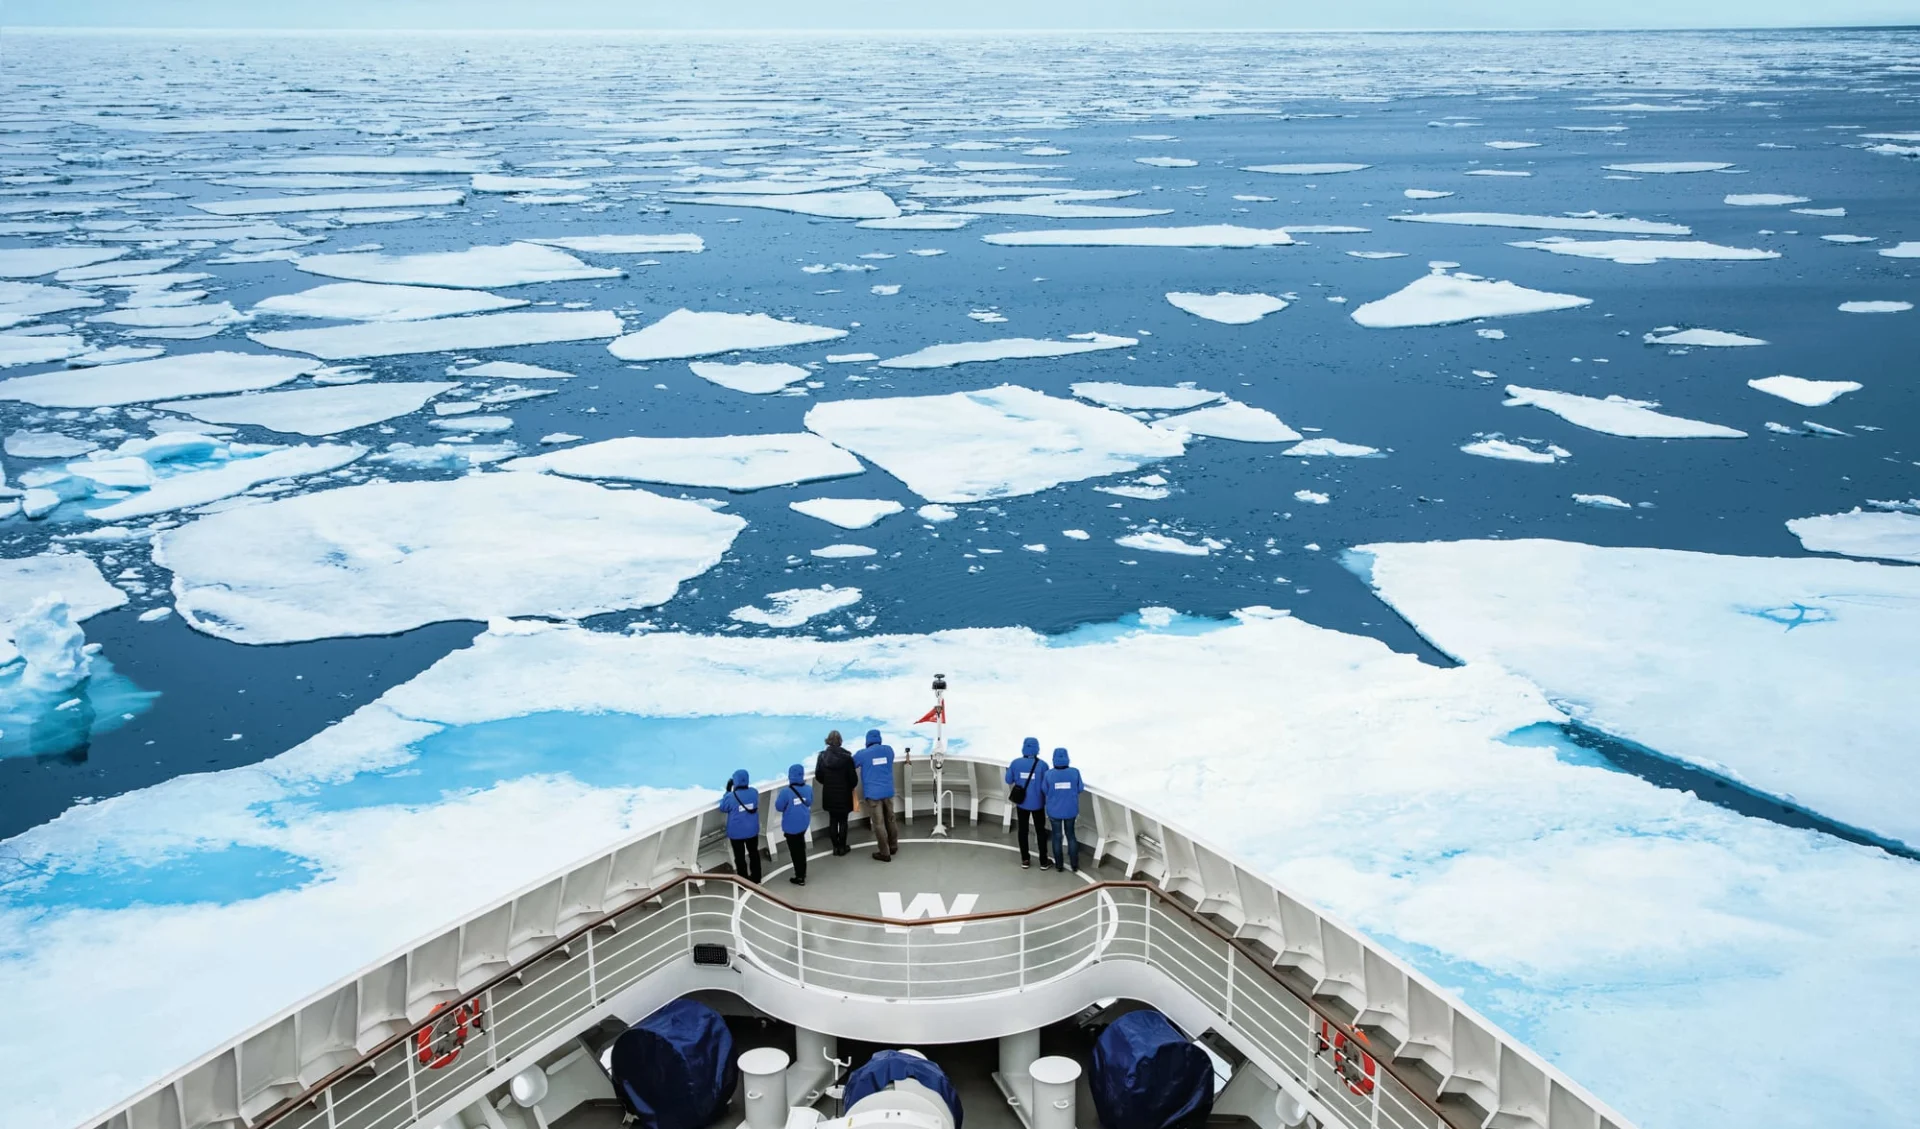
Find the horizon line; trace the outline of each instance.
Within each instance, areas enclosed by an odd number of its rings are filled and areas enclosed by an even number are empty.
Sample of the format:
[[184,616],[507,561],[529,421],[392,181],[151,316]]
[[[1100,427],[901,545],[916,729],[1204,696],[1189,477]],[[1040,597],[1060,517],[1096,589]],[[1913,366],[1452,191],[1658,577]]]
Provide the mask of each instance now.
[[272,33],[285,34],[363,32],[418,34],[547,34],[644,33],[687,35],[724,34],[1090,34],[1215,34],[1219,33],[1330,34],[1669,33],[1696,32],[1808,31],[1877,31],[1920,30],[1920,21],[1895,23],[1688,25],[1654,26],[1548,26],[1358,27],[1261,27],[1236,25],[1200,28],[1176,27],[750,27],[689,28],[630,26],[566,27],[414,27],[357,26],[296,27],[276,26],[127,26],[35,24],[0,24],[0,32],[109,34],[116,33]]

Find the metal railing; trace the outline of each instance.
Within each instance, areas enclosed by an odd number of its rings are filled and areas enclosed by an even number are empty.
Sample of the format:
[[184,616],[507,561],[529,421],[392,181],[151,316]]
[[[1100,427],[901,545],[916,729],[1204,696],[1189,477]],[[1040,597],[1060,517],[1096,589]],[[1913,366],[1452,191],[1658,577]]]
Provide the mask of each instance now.
[[578,929],[486,983],[461,1002],[469,1007],[465,1042],[449,1057],[448,1027],[462,1018],[457,1006],[423,1020],[260,1116],[253,1129],[401,1129],[418,1121],[522,1052],[576,1027],[598,1007],[645,977],[689,958],[694,944],[723,943],[760,971],[797,985],[841,995],[921,1001],[1016,993],[1063,979],[1098,962],[1129,961],[1156,967],[1311,1092],[1351,1129],[1449,1129],[1447,1117],[1401,1078],[1401,1068],[1366,1055],[1363,1038],[1286,981],[1263,958],[1157,887],[1145,882],[1099,882],[1029,909],[906,921],[794,907],[733,875],[684,876]]

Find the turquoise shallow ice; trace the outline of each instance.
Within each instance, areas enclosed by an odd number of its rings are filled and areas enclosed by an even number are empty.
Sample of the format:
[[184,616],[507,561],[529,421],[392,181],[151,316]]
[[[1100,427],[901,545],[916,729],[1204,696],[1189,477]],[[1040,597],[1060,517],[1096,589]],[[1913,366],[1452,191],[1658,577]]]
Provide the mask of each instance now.
[[[64,1129],[297,999],[527,881],[701,803],[735,767],[771,779],[837,729],[880,727],[913,747],[927,676],[947,671],[960,746],[998,758],[1029,734],[1069,748],[1091,778],[1208,837],[1383,940],[1647,1129],[1900,1125],[1920,1069],[1920,822],[1916,556],[1920,204],[1918,34],[1899,30],[1715,35],[834,37],[9,34],[0,106],[0,999],[0,1100],[28,1129]],[[91,1015],[127,1017],[104,1050]]]

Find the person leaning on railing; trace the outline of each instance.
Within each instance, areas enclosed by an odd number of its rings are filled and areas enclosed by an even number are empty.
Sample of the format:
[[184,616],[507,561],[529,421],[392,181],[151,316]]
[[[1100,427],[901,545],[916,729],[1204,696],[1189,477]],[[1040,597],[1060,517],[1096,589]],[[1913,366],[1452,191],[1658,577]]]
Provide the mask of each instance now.
[[1029,822],[1035,835],[1042,869],[1049,868],[1047,833],[1044,818],[1047,771],[1040,754],[1040,745],[1037,738],[1029,737],[1024,740],[1021,755],[1012,761],[1005,773],[1005,782],[1009,787],[1009,802],[1014,805],[1022,868],[1031,868],[1031,857],[1029,851]]
[[[1075,830],[1079,807],[1079,798],[1085,788],[1079,770],[1070,766],[1068,750],[1063,747],[1054,749],[1052,766],[1046,773],[1045,812],[1051,828],[1053,848],[1057,870],[1078,872],[1078,845]],[[1043,857],[1042,866],[1047,866]]]
[[802,886],[806,885],[807,863],[805,834],[810,824],[815,790],[805,784],[805,772],[803,764],[793,764],[788,771],[788,784],[779,791],[776,797],[776,810],[782,814],[782,827],[793,871],[789,883]]
[[893,776],[894,750],[883,742],[879,729],[870,729],[866,736],[866,746],[856,758],[859,771],[862,797],[870,809],[870,821],[875,833],[877,849],[873,856],[878,861],[888,862],[898,849],[898,840],[894,820],[894,804],[895,790]]
[[719,810],[726,815],[726,832],[732,849],[734,870],[737,875],[757,884],[761,881],[761,869],[758,845],[760,822],[758,810],[759,793],[751,784],[748,772],[742,768],[733,773],[726,793],[719,803]]
[[828,816],[828,830],[834,856],[844,856],[850,852],[848,841],[848,817],[855,807],[858,776],[854,758],[843,746],[841,733],[835,729],[826,736],[826,746],[817,756],[814,777],[819,793],[820,806]]

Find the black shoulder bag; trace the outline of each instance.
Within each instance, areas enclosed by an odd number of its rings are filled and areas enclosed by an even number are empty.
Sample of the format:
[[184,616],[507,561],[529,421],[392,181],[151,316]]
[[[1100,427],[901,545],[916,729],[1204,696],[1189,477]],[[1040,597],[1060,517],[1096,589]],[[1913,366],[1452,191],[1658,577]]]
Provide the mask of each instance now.
[[1027,793],[1027,789],[1039,767],[1039,758],[1035,757],[1024,781],[1011,787],[1009,794],[1009,801],[1016,805],[1023,803]]

